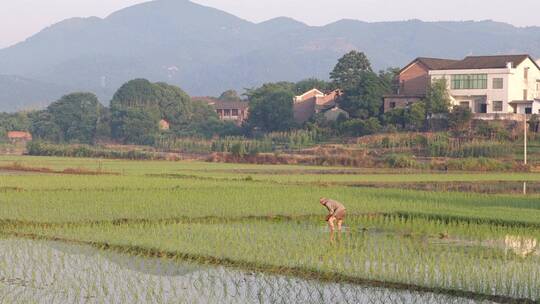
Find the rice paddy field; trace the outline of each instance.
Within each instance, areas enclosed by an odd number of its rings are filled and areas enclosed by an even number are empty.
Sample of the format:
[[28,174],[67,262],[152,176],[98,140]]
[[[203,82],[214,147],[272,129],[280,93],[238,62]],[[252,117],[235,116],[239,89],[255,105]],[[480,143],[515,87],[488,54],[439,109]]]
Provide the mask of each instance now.
[[[221,164],[198,162],[132,161],[12,156],[0,156],[0,303],[94,303],[538,303],[540,295],[540,173],[445,173],[321,167]],[[330,197],[346,203],[348,215],[343,233],[330,233],[324,221],[325,211],[318,202],[319,197]]]

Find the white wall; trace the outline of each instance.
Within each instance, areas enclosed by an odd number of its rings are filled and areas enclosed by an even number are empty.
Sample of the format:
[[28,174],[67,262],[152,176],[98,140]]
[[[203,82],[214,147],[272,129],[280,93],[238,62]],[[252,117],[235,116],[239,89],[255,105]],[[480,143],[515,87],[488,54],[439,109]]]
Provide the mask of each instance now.
[[[527,100],[531,100],[540,98],[540,91],[537,87],[537,80],[540,80],[540,71],[532,60],[528,59],[515,68],[493,69],[448,70],[429,71],[429,73],[432,79],[439,79],[443,78],[447,79],[449,92],[452,95],[454,104],[458,105],[460,101],[466,100],[471,101],[471,107],[475,112],[474,105],[474,100],[484,98],[487,102],[487,109],[488,113],[513,113],[514,109],[509,103],[515,100],[523,100],[523,92],[526,88],[528,92]],[[488,78],[487,89],[451,90],[451,76],[460,74],[487,74]],[[503,78],[503,89],[493,89],[493,78]],[[497,112],[493,111],[493,101],[503,101],[503,112]],[[533,104],[533,113],[539,113],[540,107],[540,101]],[[529,68],[528,80],[524,80],[525,68]],[[517,109],[524,111],[525,106],[521,106]]]
[[[510,101],[508,88],[510,83],[511,69],[507,69],[503,69],[453,70],[430,71],[433,80],[434,79],[446,78],[447,80],[449,92],[454,98],[455,105],[458,105],[460,101],[467,100],[471,101],[471,108],[474,104],[474,100],[480,97],[484,97],[487,102],[488,108],[488,113],[493,112],[493,101],[503,101],[503,111],[499,113],[513,112],[513,110],[508,103]],[[487,74],[488,77],[487,82],[487,89],[478,89],[456,90],[451,90],[451,75],[460,75],[461,74]],[[503,89],[493,89],[493,78],[503,78]]]

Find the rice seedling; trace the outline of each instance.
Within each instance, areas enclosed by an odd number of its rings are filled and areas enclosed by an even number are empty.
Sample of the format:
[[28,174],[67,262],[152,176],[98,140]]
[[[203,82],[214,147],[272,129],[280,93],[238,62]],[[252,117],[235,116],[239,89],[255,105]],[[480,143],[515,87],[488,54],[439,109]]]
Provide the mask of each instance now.
[[131,256],[118,253],[98,251],[90,247],[50,242],[26,241],[10,239],[0,240],[0,292],[0,301],[7,303],[183,303],[265,303],[288,302],[292,300],[296,303],[405,303],[409,302],[422,303],[442,302],[447,303],[476,303],[475,301],[426,292],[393,290],[347,284],[319,282],[278,275],[269,275],[215,266],[207,266],[191,263]]
[[[540,195],[488,194],[400,189],[401,182],[468,181],[540,181],[540,175],[531,173],[497,174],[392,174],[323,167],[235,165],[192,162],[124,161],[52,158],[1,157],[0,168],[17,162],[26,168],[50,168],[50,172],[24,172],[0,171],[0,233],[13,239],[0,240],[0,298],[7,302],[19,296],[27,302],[58,303],[75,302],[185,302],[272,303],[293,299],[299,303],[322,303],[336,301],[342,303],[432,303],[442,299],[450,303],[455,299],[534,302],[540,299]],[[324,213],[317,201],[321,196],[334,198],[346,203],[348,214],[346,233],[330,235],[322,221]],[[120,175],[87,175],[65,172],[66,168],[81,168],[81,172],[116,172]],[[346,186],[365,181],[386,184],[384,189]],[[178,269],[192,269],[186,274],[177,274]]]

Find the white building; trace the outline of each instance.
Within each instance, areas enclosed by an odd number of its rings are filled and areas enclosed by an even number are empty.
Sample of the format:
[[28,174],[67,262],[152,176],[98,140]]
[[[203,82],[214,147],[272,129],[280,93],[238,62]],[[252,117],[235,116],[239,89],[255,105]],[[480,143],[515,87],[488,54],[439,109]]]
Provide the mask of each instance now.
[[453,104],[469,107],[477,118],[492,119],[515,119],[515,114],[540,114],[540,65],[528,55],[505,55],[501,56],[473,56],[467,57],[463,60],[450,64],[442,69],[430,70],[429,75],[432,81],[443,78],[447,80],[449,92],[451,96]]

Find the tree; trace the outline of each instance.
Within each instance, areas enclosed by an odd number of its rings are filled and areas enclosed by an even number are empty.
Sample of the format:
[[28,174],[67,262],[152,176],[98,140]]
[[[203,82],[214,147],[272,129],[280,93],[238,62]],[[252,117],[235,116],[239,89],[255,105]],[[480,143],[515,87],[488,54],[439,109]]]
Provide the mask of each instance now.
[[370,62],[364,53],[356,51],[351,51],[340,58],[337,64],[333,70],[330,74],[330,78],[337,87],[343,89],[351,88],[358,85],[359,81],[366,72],[373,73]]
[[382,99],[383,95],[387,93],[387,89],[376,74],[372,72],[362,72],[359,76],[358,82],[356,86],[344,89],[344,94],[339,103],[341,108],[349,113],[352,118],[356,118],[365,119],[378,116],[381,112],[383,104]]
[[186,127],[191,123],[193,115],[193,103],[191,100],[190,96],[178,87],[161,82],[154,84],[160,115],[160,120],[163,119],[170,123],[172,130],[180,130]]
[[62,132],[60,128],[54,121],[52,114],[46,110],[42,110],[44,111],[34,112],[31,116],[32,123],[30,128],[33,138],[47,141],[58,142],[63,141],[63,136]]
[[111,134],[111,112],[109,108],[102,106],[104,107],[100,107],[99,116],[96,128],[96,132],[95,136],[96,140],[110,140],[112,135]]
[[378,75],[372,71],[370,62],[364,53],[353,51],[341,57],[329,77],[333,80],[333,85],[343,91],[343,96],[339,102],[340,107],[349,113],[352,118],[366,119],[372,117],[379,116],[383,107],[382,99],[384,94],[391,93],[392,87],[390,78],[394,77],[394,70],[382,72]]
[[425,104],[422,102],[416,102],[405,108],[396,108],[383,114],[383,120],[386,125],[392,125],[396,127],[399,127],[404,130],[413,130],[417,131],[423,128],[425,124],[426,115],[425,110]]
[[470,108],[461,106],[454,106],[452,110],[448,115],[448,121],[450,129],[459,135],[467,132],[470,130],[470,126],[473,116]]
[[428,88],[425,100],[424,101],[427,115],[442,113],[448,113],[450,108],[451,100],[449,95],[447,82],[445,78],[441,78],[432,81],[432,82]]
[[295,86],[295,93],[296,95],[300,95],[306,92],[315,88],[319,90],[324,92],[333,90],[334,86],[330,83],[326,81],[321,80],[314,78],[310,78],[308,79],[302,80],[296,83]]
[[73,93],[65,96],[48,106],[47,111],[50,115],[50,119],[56,124],[61,131],[61,136],[62,140],[67,142],[88,143],[93,143],[95,138],[97,125],[102,106],[95,95],[91,93]]
[[165,83],[152,83],[144,79],[136,79],[126,83],[116,92],[111,101],[111,131],[113,138],[128,143],[135,143],[146,144],[152,142],[151,138],[155,138],[159,133],[159,121],[163,119],[170,123],[172,131],[180,133],[190,125],[193,121],[193,112],[194,108],[193,103],[188,95],[179,88]]
[[293,108],[294,88],[293,84],[287,83],[277,83],[273,84],[265,84],[259,89],[247,91],[250,101],[250,112],[247,123],[249,129],[254,130],[256,129],[264,132],[283,131],[291,129],[294,125]]
[[30,118],[33,112],[18,112],[14,113],[0,113],[0,139],[7,137],[7,132],[12,131],[30,131],[32,122]]
[[385,70],[379,71],[379,75],[378,75],[385,88],[387,92],[393,94],[397,94],[398,92],[399,84],[398,75],[399,77],[400,68],[388,68]]
[[368,119],[362,120],[364,119],[351,119],[344,122],[340,127],[341,133],[350,136],[363,136],[373,134],[381,130],[381,126],[378,119],[373,117]]
[[398,126],[402,129],[406,129],[407,121],[406,123],[405,114],[406,108],[395,108],[391,110],[384,113],[383,117],[383,121],[385,125],[392,125],[398,127]]
[[294,95],[295,91],[295,83],[287,82],[278,82],[274,83],[269,83],[263,84],[260,88],[247,89],[245,94],[249,100],[256,98],[260,98],[277,91],[285,91],[289,92]]
[[540,116],[537,114],[533,114],[530,119],[529,121],[530,131],[533,132],[537,133],[540,132]]
[[121,132],[124,136],[123,140],[128,143],[133,143],[145,145],[150,145],[154,144],[156,137],[159,132],[159,127],[150,113],[145,112],[143,108],[131,108],[126,110],[124,118],[121,125]]
[[242,129],[232,122],[221,121],[212,107],[205,103],[197,102],[193,102],[193,110],[190,125],[185,129],[177,131],[176,134],[180,136],[201,136],[207,138],[211,138],[215,136],[238,136],[242,135]]
[[405,109],[404,114],[404,122],[407,126],[413,130],[418,131],[424,127],[425,123],[426,111],[424,102],[416,102],[411,105]]
[[219,100],[224,101],[241,101],[241,99],[236,90],[227,90],[220,95]]

